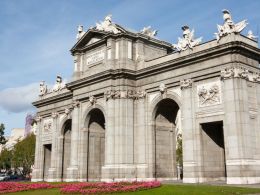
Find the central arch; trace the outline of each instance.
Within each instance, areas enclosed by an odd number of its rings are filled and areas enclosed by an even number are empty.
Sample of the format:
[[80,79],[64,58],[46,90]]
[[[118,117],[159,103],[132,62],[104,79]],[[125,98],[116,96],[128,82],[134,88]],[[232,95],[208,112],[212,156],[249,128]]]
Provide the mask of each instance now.
[[162,178],[172,179],[177,177],[176,149],[176,145],[177,133],[176,124],[177,118],[179,111],[179,105],[173,100],[169,98],[166,98],[161,100],[156,104],[153,115],[154,125],[154,165],[155,163],[154,170],[154,174],[155,178]]
[[105,117],[102,111],[98,108],[93,108],[88,114],[86,123],[88,130],[87,143],[87,180],[90,181],[97,181],[101,180],[101,169],[104,164],[105,152]]

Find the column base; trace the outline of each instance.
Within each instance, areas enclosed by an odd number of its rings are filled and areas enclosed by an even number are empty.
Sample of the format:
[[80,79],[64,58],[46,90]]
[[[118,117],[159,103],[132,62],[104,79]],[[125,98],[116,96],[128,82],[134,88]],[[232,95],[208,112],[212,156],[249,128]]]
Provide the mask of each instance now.
[[227,180],[227,184],[255,184],[260,183],[260,177],[228,177]]
[[114,165],[106,165],[102,167],[102,179],[100,180],[105,181],[126,181],[130,180],[134,178],[137,178],[137,175],[136,166],[132,164],[116,164]]
[[63,180],[66,182],[72,182],[77,181],[79,180],[78,171],[78,167],[71,167],[67,168],[67,178]]
[[43,181],[43,178],[41,172],[42,174],[42,170],[38,169],[33,169],[32,173],[32,177],[31,182],[39,182]]

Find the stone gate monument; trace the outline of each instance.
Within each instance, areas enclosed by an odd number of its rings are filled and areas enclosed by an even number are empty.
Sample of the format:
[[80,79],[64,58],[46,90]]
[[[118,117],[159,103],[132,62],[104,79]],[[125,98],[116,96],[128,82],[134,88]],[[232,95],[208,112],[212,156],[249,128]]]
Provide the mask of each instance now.
[[40,85],[40,99],[32,104],[37,107],[37,134],[35,160],[32,181],[110,181],[133,180],[173,180],[177,179],[176,162],[176,131],[178,125],[181,130],[183,141],[183,182],[192,183],[222,180],[230,184],[237,184],[260,183],[260,72],[259,68],[260,52],[255,36],[251,34],[247,37],[239,34],[247,25],[246,21],[234,23],[228,10],[223,10],[224,25],[218,25],[216,39],[203,43],[201,38],[195,38],[195,33],[187,25],[182,27],[183,33],[177,44],[173,44],[160,40],[155,37],[158,32],[146,26],[141,32],[132,32],[112,22],[111,15],[85,32],[82,25],[78,27],[77,41],[71,50],[74,61],[74,71],[72,80],[65,85],[61,76],[57,76],[56,83],[52,88],[48,88],[43,80]]

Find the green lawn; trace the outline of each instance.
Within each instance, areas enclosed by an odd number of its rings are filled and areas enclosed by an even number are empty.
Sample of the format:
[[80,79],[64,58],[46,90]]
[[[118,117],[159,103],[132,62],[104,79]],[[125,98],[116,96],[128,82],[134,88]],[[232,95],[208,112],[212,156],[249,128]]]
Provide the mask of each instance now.
[[[163,185],[161,187],[149,190],[145,190],[136,192],[128,193],[116,193],[119,195],[151,195],[155,194],[170,195],[223,195],[221,194],[229,195],[250,194],[259,193],[260,195],[260,188],[257,189],[253,188],[247,188],[233,187],[221,186],[199,185]],[[46,190],[39,190],[22,192],[14,193],[10,193],[9,195],[41,195],[56,195],[60,194],[58,189],[50,189]],[[112,195],[116,195],[115,193]]]

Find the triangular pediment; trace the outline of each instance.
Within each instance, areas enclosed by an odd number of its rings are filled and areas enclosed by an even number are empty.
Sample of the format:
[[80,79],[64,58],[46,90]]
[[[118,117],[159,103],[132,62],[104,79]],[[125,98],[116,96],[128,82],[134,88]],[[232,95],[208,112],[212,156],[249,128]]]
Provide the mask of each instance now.
[[73,47],[72,46],[71,52],[73,52],[77,50],[80,50],[85,47],[92,44],[102,40],[103,38],[107,33],[105,32],[98,31],[90,29],[86,32],[85,33],[77,42]]

